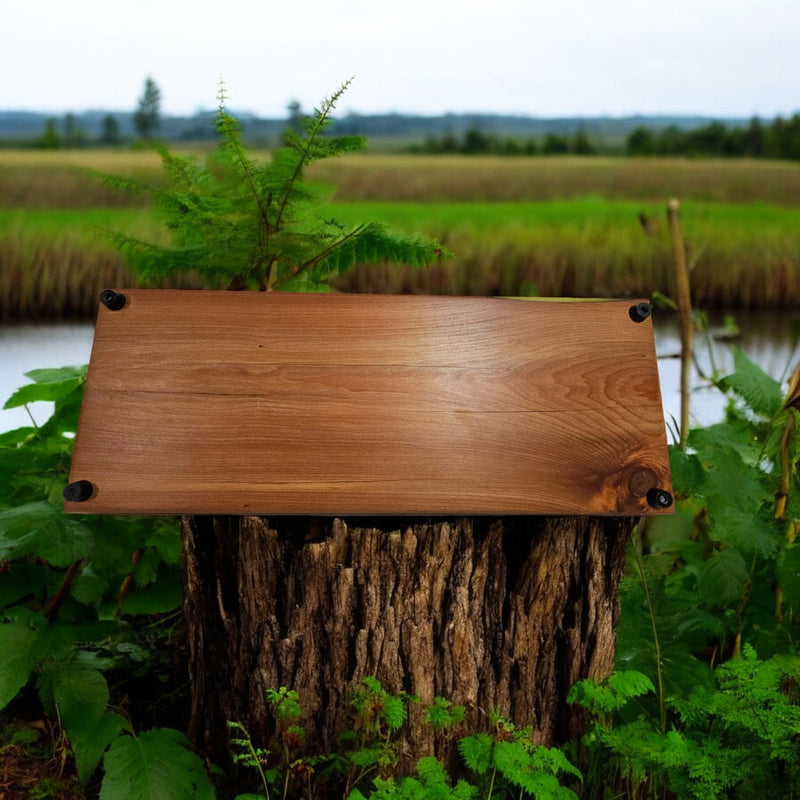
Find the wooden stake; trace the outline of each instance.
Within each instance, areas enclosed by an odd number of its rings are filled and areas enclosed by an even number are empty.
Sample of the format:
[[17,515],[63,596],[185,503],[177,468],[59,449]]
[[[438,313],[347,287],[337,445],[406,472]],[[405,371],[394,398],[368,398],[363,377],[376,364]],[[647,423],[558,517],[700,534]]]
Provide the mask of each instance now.
[[680,221],[680,201],[674,198],[668,202],[668,219],[673,245],[676,273],[676,286],[681,344],[681,397],[680,448],[685,448],[689,430],[690,390],[690,378],[693,356],[694,322],[693,323],[689,275],[684,241]]

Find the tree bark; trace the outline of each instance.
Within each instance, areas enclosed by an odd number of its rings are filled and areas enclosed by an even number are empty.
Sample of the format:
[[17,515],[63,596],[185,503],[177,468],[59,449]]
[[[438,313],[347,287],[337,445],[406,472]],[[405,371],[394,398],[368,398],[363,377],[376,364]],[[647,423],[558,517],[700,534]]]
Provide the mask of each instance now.
[[438,695],[467,708],[467,729],[475,731],[486,724],[485,713],[497,709],[520,727],[530,726],[538,744],[555,744],[580,733],[580,716],[564,701],[571,684],[584,677],[603,678],[613,669],[618,584],[624,568],[625,546],[635,518],[567,517],[353,520],[353,528],[341,519],[230,517],[185,517],[182,522],[186,568],[184,609],[188,628],[191,709],[190,736],[215,764],[231,768],[226,721],[243,722],[256,742],[266,742],[271,730],[264,690],[284,686],[298,690],[304,710],[309,749],[318,753],[336,751],[339,733],[348,727],[348,697],[365,676],[375,675],[389,692],[414,692],[422,701],[410,715],[401,768],[410,769],[420,756],[434,754],[449,761],[453,757],[422,723],[422,708]]

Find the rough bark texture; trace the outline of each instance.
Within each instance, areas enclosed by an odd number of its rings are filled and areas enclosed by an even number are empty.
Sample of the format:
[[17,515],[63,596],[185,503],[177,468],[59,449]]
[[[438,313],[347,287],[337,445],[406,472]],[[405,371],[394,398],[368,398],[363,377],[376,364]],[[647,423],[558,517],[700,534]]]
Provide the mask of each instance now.
[[[284,686],[298,690],[305,710],[310,745],[318,751],[336,750],[338,734],[347,727],[348,697],[364,676],[375,675],[391,692],[406,691],[419,695],[425,705],[437,695],[466,706],[472,730],[485,723],[485,713],[498,708],[520,726],[531,726],[538,742],[550,745],[576,734],[581,723],[564,699],[570,686],[581,677],[603,678],[612,668],[615,646],[616,594],[624,563],[625,542],[636,520],[597,517],[409,520],[356,520],[352,527],[338,519],[230,517],[186,517],[182,523],[187,571],[185,605],[188,632],[192,707],[190,735],[214,762],[228,767],[227,720],[245,722],[255,741],[263,741],[270,731],[264,690]],[[419,712],[412,716],[405,751],[408,766],[437,747]]]

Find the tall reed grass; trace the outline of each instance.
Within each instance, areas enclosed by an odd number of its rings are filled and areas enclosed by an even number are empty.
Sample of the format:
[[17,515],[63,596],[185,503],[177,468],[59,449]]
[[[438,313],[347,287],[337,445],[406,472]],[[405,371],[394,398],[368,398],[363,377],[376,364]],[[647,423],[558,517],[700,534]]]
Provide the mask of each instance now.
[[[336,198],[344,201],[455,202],[545,201],[593,195],[607,199],[664,202],[670,197],[711,202],[740,203],[760,202],[788,206],[800,206],[800,163],[757,160],[704,160],[683,158],[541,157],[377,155],[356,154],[316,164],[309,171],[309,177],[336,186]],[[141,179],[145,183],[158,184],[162,177],[160,160],[156,152],[104,149],[62,151],[0,150],[0,208],[37,208],[113,207],[142,204],[139,196],[116,193],[104,188],[89,171],[121,174]],[[255,153],[256,158],[269,158],[269,153]],[[201,159],[202,151],[186,150]]]
[[[149,211],[90,211],[0,212],[0,321],[37,321],[57,319],[94,319],[99,293],[104,288],[113,287],[124,288],[136,285],[136,279],[119,254],[102,238],[102,230],[121,230],[156,242],[165,236]],[[200,282],[189,275],[173,279],[169,284],[175,288],[200,288]]]
[[[360,267],[340,281],[337,287],[349,291],[511,295],[531,291],[554,296],[647,296],[653,291],[672,293],[671,254],[664,216],[668,196],[681,196],[696,301],[707,308],[800,308],[800,165],[754,161],[695,161],[684,159],[438,157],[366,154],[316,164],[309,177],[330,182],[336,188],[330,214],[346,222],[380,219],[396,230],[436,237],[457,255],[455,259],[424,271],[385,266]],[[151,185],[163,180],[158,155],[150,151],[79,150],[50,152],[0,151],[0,320],[93,316],[100,287],[132,285],[135,279],[97,230],[120,230],[157,242],[166,234],[143,197],[109,191],[89,170],[128,175]],[[175,285],[197,286],[189,275]],[[645,214],[647,235],[637,219]]]
[[741,203],[761,202],[789,206],[800,206],[800,164],[793,162],[775,162],[756,160],[698,160],[682,158],[543,157],[521,158],[514,157],[371,155],[365,154],[318,163],[310,174],[335,186],[337,200],[381,200],[417,202],[544,201],[575,198],[590,195],[610,200],[632,200],[665,203],[670,197],[708,202]]
[[[674,294],[672,252],[663,206],[652,204],[585,199],[542,203],[402,204],[334,204],[330,213],[345,221],[356,221],[368,213],[399,231],[435,236],[456,255],[455,259],[423,271],[385,266],[359,268],[339,282],[338,287],[350,291],[512,295],[532,290],[546,296],[612,297],[647,296],[656,291],[670,295]],[[800,210],[758,205],[747,207],[726,204],[684,203],[685,228],[696,301],[706,308],[777,308],[800,307]],[[644,213],[649,233],[645,233],[638,218]]]

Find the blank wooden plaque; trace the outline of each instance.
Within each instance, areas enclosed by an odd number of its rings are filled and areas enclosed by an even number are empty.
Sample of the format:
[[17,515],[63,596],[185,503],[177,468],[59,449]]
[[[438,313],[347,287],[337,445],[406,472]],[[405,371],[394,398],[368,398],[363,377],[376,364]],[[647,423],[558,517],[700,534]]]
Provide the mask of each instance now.
[[532,302],[520,299],[326,294],[125,290],[125,305],[117,311],[100,306],[69,480],[89,490],[88,500],[66,500],[66,511],[105,514],[219,514],[422,515],[587,514],[634,515],[669,512],[671,484],[651,320],[633,321],[630,301]]

